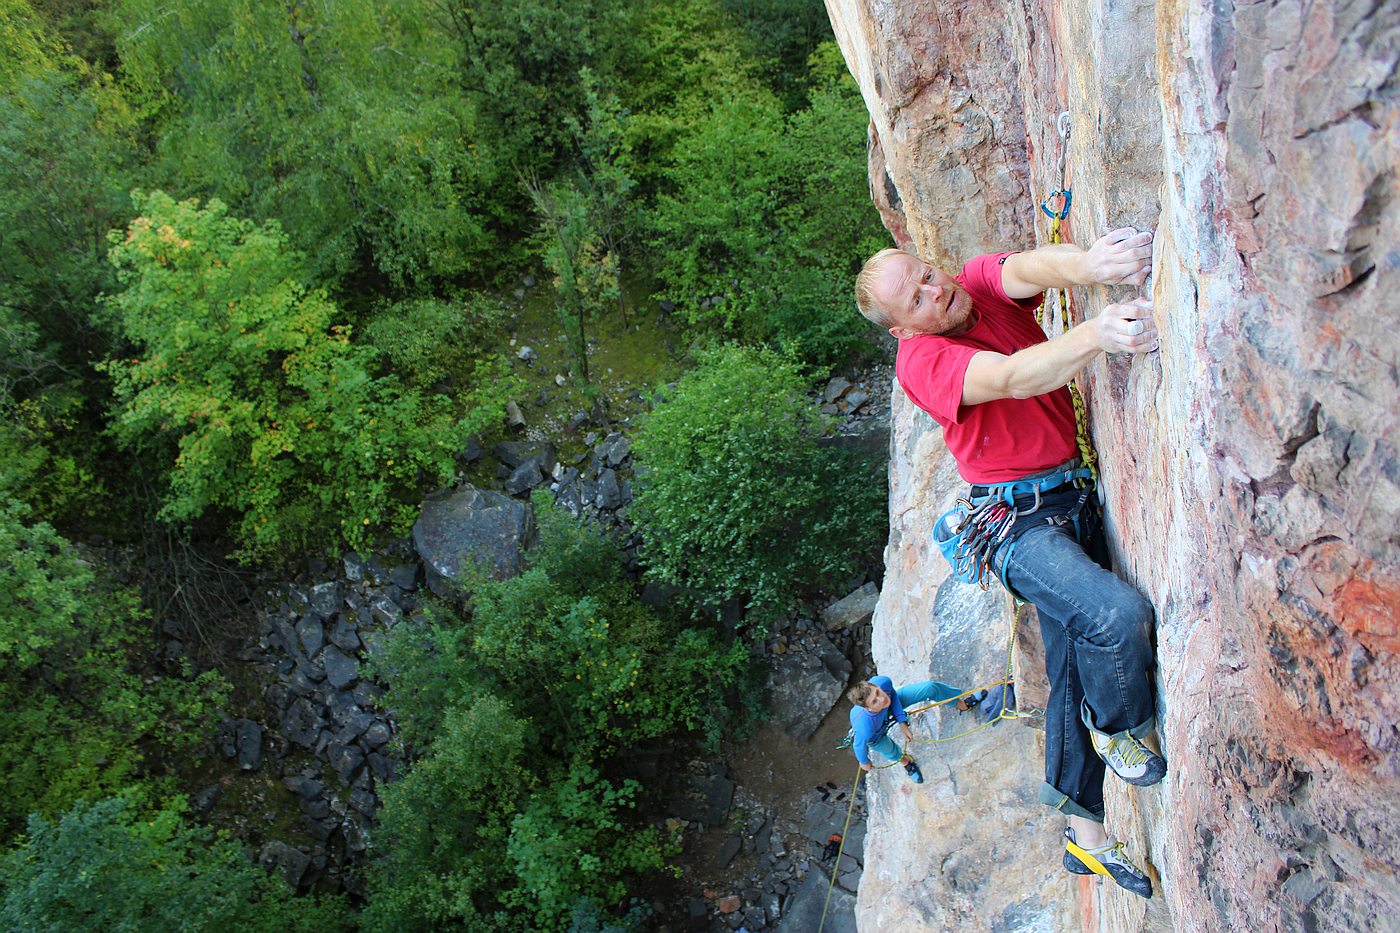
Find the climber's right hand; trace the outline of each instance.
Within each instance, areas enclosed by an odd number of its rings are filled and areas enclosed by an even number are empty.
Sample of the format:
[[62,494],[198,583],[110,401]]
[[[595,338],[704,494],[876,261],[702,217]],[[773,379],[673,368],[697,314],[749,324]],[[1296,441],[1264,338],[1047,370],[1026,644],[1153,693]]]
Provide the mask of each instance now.
[[868,763],[861,763],[860,766],[863,772],[869,773],[872,769],[872,764]]
[[1140,297],[1130,302],[1107,305],[1096,320],[1099,346],[1104,352],[1138,354],[1155,351],[1159,346],[1159,336],[1153,318],[1153,303],[1150,297]]

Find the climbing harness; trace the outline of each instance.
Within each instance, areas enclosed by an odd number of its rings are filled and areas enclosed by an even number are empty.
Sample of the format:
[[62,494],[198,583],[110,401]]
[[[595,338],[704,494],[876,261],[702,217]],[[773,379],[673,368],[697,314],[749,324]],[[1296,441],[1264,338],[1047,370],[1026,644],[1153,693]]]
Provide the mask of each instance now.
[[[1045,521],[1060,525],[1073,520],[1079,533],[1078,517],[1092,489],[1093,472],[1083,467],[1074,467],[1038,476],[1005,483],[974,485],[968,496],[959,498],[953,508],[941,516],[935,524],[933,537],[940,550],[951,565],[954,577],[963,582],[976,584],[986,591],[994,575],[993,561],[1002,545],[1008,548],[1008,556],[1028,518],[1041,511],[1044,494],[1072,485],[1081,490],[1080,500],[1067,513],[1068,517],[1057,515]],[[1034,497],[1032,502],[1022,501],[1027,497]],[[1011,587],[1002,580],[1009,592]]]
[[[1068,216],[1072,201],[1072,190],[1066,183],[1066,164],[1071,131],[1069,111],[1064,111],[1058,115],[1057,128],[1062,143],[1058,162],[1059,188],[1049,194],[1039,207],[1050,219],[1048,241],[1052,244],[1062,243],[1062,225]],[[1097,482],[1097,453],[1089,435],[1086,403],[1075,379],[1068,384],[1076,422],[1076,439],[1083,465],[1088,470],[1092,481]],[[1066,332],[1071,328],[1068,289],[1055,289],[1054,301],[1058,305],[1061,328]],[[1036,322],[1045,328],[1045,309],[1048,299],[1036,311]],[[1050,206],[1058,200],[1058,206]]]

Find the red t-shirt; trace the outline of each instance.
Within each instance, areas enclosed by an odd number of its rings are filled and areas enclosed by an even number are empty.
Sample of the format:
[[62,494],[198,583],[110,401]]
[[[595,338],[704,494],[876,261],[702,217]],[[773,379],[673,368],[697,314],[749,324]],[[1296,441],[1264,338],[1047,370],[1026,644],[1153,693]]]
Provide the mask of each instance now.
[[1011,252],[978,256],[966,264],[955,280],[970,293],[977,321],[967,332],[953,337],[925,334],[899,340],[896,364],[897,380],[911,400],[939,423],[963,478],[972,483],[1006,482],[1062,464],[1077,454],[1075,415],[1067,387],[1027,399],[1000,399],[973,406],[961,405],[965,374],[972,355],[985,350],[1008,355],[1047,339],[1033,315],[1044,295],[1018,301],[1007,297],[1001,282],[1001,260]]

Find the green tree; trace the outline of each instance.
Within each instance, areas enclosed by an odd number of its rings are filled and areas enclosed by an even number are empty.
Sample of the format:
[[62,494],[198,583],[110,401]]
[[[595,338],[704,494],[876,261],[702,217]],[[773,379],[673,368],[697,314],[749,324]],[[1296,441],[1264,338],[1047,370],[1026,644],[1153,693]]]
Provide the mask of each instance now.
[[[433,708],[431,737],[423,730],[424,721],[411,715],[424,752],[402,778],[384,787],[376,844],[379,857],[370,876],[371,896],[361,919],[364,930],[391,933],[453,929],[484,931],[518,929],[500,899],[516,882],[510,864],[503,856],[511,834],[511,819],[517,803],[536,783],[526,755],[526,741],[530,723],[502,700],[461,683],[443,698],[450,706]],[[395,680],[395,698],[430,682],[415,676],[428,670],[409,668]],[[459,666],[465,660],[455,652],[447,655]],[[413,709],[431,709],[415,703]]]
[[162,810],[143,815],[127,799],[113,798],[90,804],[78,804],[55,821],[33,816],[21,845],[0,859],[0,924],[12,931],[73,931],[222,930],[240,933],[350,930],[350,916],[341,900],[292,897],[284,883],[250,863],[238,845],[185,825],[178,811]]
[[632,518],[642,535],[649,571],[659,579],[691,589],[699,599],[713,604],[739,597],[760,612],[786,607],[804,587],[849,577],[878,545],[885,497],[884,478],[871,460],[817,444],[824,426],[796,366],[769,351],[730,347],[704,355],[700,364],[660,397],[654,410],[642,420],[634,448],[639,474]]
[[423,485],[450,480],[464,437],[494,417],[490,406],[479,406],[459,418],[446,398],[405,388],[394,375],[374,377],[374,351],[351,343],[348,327],[334,323],[339,311],[323,292],[303,288],[301,260],[275,224],[259,226],[229,217],[222,203],[176,202],[159,192],[134,196],[139,215],[123,237],[115,237],[112,255],[123,289],[110,300],[117,322],[139,355],[107,362],[117,402],[114,429],[125,444],[152,444],[173,454],[163,518],[187,522],[211,509],[227,509],[237,517],[236,535],[245,559],[289,549],[304,551],[337,539],[358,548],[383,531],[401,532],[412,522]]
[[387,790],[366,922],[368,929],[562,930],[577,912],[620,903],[630,883],[662,868],[672,842],[634,811],[643,786],[630,770],[628,751],[646,743],[681,738],[722,724],[723,699],[747,664],[747,649],[739,642],[724,648],[711,633],[660,618],[639,602],[610,541],[576,524],[540,495],[536,500],[542,536],[525,573],[513,580],[475,584],[470,623],[437,606],[427,627],[401,626],[393,631],[380,666],[391,680],[388,702],[398,713],[406,742],[417,754],[405,777]]
[[494,128],[458,89],[452,44],[437,27],[429,5],[261,3],[250,0],[203,0],[171,6],[159,0],[123,0],[115,5],[123,82],[159,152],[148,185],[222,200],[243,216],[277,220],[308,260],[311,273],[322,283],[353,275],[385,279],[393,289],[423,292],[440,283],[493,270],[510,247],[494,230],[503,218],[498,204],[513,175],[509,159],[500,157]]
[[670,165],[650,216],[662,293],[675,302],[692,323],[745,342],[773,344],[789,355],[820,366],[839,363],[867,348],[868,328],[851,307],[850,285],[862,260],[887,242],[868,199],[865,163],[865,113],[853,81],[832,69],[833,44],[826,44],[812,57],[810,107],[788,116],[776,96],[755,79],[709,99],[672,144]]

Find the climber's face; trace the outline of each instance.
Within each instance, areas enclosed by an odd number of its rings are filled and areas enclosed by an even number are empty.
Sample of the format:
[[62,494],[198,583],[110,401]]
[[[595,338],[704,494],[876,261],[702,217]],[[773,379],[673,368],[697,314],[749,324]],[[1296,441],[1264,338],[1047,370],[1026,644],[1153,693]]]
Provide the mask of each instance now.
[[889,696],[884,690],[876,689],[874,696],[865,700],[864,707],[871,712],[880,712],[889,706],[891,701]]
[[890,257],[872,288],[872,296],[887,313],[891,324],[888,331],[897,338],[902,339],[919,334],[957,335],[968,330],[974,322],[970,295],[949,275],[912,255],[903,254]]

